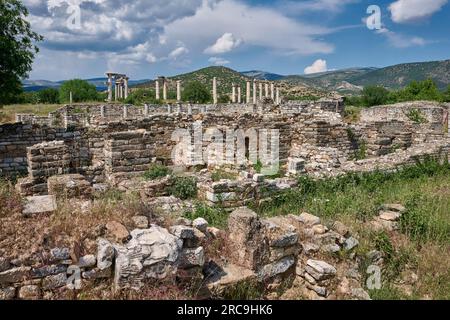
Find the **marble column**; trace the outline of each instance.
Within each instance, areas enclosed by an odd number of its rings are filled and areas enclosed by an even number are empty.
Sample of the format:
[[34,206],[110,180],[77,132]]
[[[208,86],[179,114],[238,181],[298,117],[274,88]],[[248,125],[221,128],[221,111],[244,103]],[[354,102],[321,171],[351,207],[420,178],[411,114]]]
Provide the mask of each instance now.
[[271,98],[273,102],[275,99],[275,89],[273,81],[270,85],[271,89]]
[[167,98],[167,83],[166,78],[163,78],[163,100],[165,100],[166,102]]
[[265,96],[264,94],[265,98],[267,98],[269,97],[269,85],[266,81],[265,86]]
[[128,97],[128,83],[129,79],[127,76],[124,80],[124,98],[127,99]]
[[263,97],[263,86],[262,82],[259,82],[259,100],[262,101]]
[[236,103],[236,86],[233,82],[232,87],[232,103]]
[[238,93],[237,102],[239,105],[241,102],[241,87],[240,84],[237,88],[237,95]]
[[148,104],[144,104],[144,115],[146,118],[149,114],[149,108]]
[[160,100],[160,92],[159,79],[158,77],[155,81],[155,90],[156,94],[155,96],[156,100]]
[[213,103],[216,104],[217,104],[218,101],[217,96],[217,79],[215,76],[213,79]]
[[172,106],[171,105],[167,105],[167,110],[168,114],[171,114],[172,112]]
[[188,104],[188,113],[187,111],[188,115],[192,115],[193,111],[192,109],[192,105],[190,104]]
[[115,101],[117,101],[119,96],[118,97],[119,91],[118,93],[119,88],[118,90],[118,84],[116,80],[115,82],[115,91],[114,89],[115,95]]
[[280,90],[278,86],[276,89],[276,103],[277,105],[280,104],[281,100],[280,102]]
[[256,104],[257,96],[257,89],[256,82],[257,81],[253,80],[253,104]]
[[180,102],[181,100],[181,81],[179,80],[178,79],[176,83],[177,85],[177,102]]
[[246,104],[250,104],[251,92],[251,90],[250,81],[247,81],[246,84]]
[[105,116],[105,107],[103,104],[100,108],[100,114],[101,118],[104,118]]
[[108,79],[107,86],[108,84],[108,101],[111,102],[112,100],[112,75],[109,73],[107,73]]

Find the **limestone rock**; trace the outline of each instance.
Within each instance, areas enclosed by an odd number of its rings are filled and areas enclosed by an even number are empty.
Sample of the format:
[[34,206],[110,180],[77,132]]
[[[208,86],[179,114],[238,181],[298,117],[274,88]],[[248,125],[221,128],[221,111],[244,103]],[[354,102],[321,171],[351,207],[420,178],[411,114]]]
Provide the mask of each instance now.
[[238,265],[255,271],[257,267],[264,265],[268,256],[268,246],[264,238],[264,228],[256,213],[247,208],[238,208],[230,214],[228,221],[229,242],[230,250],[235,253],[231,256],[232,262]]
[[99,238],[97,242],[97,265],[98,269],[103,270],[108,268],[112,266],[114,255],[115,253],[114,248],[111,243],[107,240],[102,238]]
[[0,284],[11,283],[20,282],[27,279],[31,276],[30,271],[31,273],[31,267],[15,267],[17,268],[10,269],[0,273]]
[[149,226],[149,222],[147,217],[145,216],[133,216],[132,219],[135,227],[139,229],[147,229]]
[[201,231],[205,233],[207,230],[208,226],[208,222],[203,218],[196,218],[192,223],[194,228],[196,228]]
[[401,214],[405,212],[406,212],[406,208],[403,205],[399,204],[384,204],[381,206],[381,210],[390,211],[392,211],[397,212]]
[[54,195],[58,197],[65,197],[69,198],[78,197],[90,197],[92,193],[92,188],[90,184],[82,175],[78,174],[68,174],[66,175],[59,175],[53,176],[48,178],[47,182],[49,195]]
[[87,268],[96,266],[97,262],[96,257],[93,255],[86,255],[82,257],[81,257],[78,262],[78,266],[81,268]]
[[318,281],[324,280],[335,276],[337,272],[337,270],[332,266],[324,261],[316,260],[309,259],[306,264],[305,270],[315,279]]
[[321,221],[319,217],[315,216],[305,212],[298,216],[299,221],[300,221],[305,225],[309,227],[320,224]]
[[2,272],[10,268],[10,264],[9,260],[5,259],[7,258],[1,257],[0,258],[0,272]]
[[333,224],[333,230],[334,230],[339,234],[344,237],[348,237],[350,234],[348,227],[342,223],[338,221],[335,221]]
[[179,267],[182,268],[189,268],[197,266],[203,267],[205,260],[204,247],[199,247],[195,249],[187,248],[182,250],[181,254]]
[[27,285],[25,286],[24,286],[19,289],[18,298],[24,300],[36,300],[40,299],[41,295],[41,292],[39,286],[35,285]]
[[34,196],[26,197],[26,201],[23,207],[22,214],[26,217],[30,217],[33,215],[37,214],[50,213],[54,212],[57,208],[56,197],[52,195],[48,195],[46,196]]
[[115,262],[114,286],[116,290],[124,288],[130,288],[138,290],[143,286],[143,279],[162,279],[172,274],[175,274],[183,243],[181,239],[171,234],[165,229],[155,225],[151,225],[150,229],[136,229],[131,232],[131,240],[124,246],[116,246],[117,256]]
[[349,237],[351,238],[346,239],[344,244],[344,248],[349,251],[353,249],[359,245],[359,241],[355,238],[353,237]]
[[5,300],[11,300],[15,298],[15,295],[16,291],[14,287],[7,287],[5,288],[0,288],[0,301]]
[[70,259],[70,249],[65,247],[61,247],[63,248],[54,248],[50,250],[50,260],[53,262],[59,261],[66,260]]
[[45,290],[51,290],[57,288],[64,287],[67,283],[67,277],[66,273],[60,273],[60,274],[49,276],[43,279],[42,284],[42,289]]
[[215,274],[208,276],[207,287],[214,297],[214,295],[220,296],[229,288],[233,288],[240,284],[248,284],[251,282],[256,280],[256,275],[253,271],[233,264],[229,264],[220,270],[216,270]]
[[106,278],[110,278],[112,274],[112,268],[111,267],[101,270],[97,268],[87,271],[82,272],[82,277],[87,280],[92,280]]
[[122,242],[128,238],[129,234],[129,233],[125,226],[120,223],[116,221],[111,221],[106,224],[107,233],[117,242]]
[[379,215],[379,217],[381,220],[390,221],[397,221],[400,219],[401,215],[401,213],[400,212],[390,211],[381,211]]
[[195,236],[195,232],[193,228],[191,227],[180,225],[176,225],[178,226],[173,226],[169,228],[170,233],[177,237],[181,239],[193,239]]
[[261,279],[266,279],[271,278],[277,275],[282,274],[289,270],[295,263],[295,258],[292,256],[287,256],[289,257],[285,257],[280,260],[270,264],[263,266],[261,270],[258,273],[258,277]]

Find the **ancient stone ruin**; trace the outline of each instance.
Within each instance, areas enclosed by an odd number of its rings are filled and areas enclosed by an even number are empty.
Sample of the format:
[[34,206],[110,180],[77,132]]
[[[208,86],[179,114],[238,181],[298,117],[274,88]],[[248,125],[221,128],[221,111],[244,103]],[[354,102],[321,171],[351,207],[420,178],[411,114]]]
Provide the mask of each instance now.
[[[15,124],[0,125],[0,175],[27,174],[18,180],[16,188],[26,199],[23,212],[24,219],[43,213],[53,213],[61,199],[79,199],[86,204],[87,210],[95,192],[114,188],[123,192],[135,192],[150,206],[168,214],[191,204],[170,196],[171,179],[167,177],[150,180],[141,179],[151,164],[162,164],[190,176],[197,176],[198,200],[210,206],[220,205],[230,213],[227,227],[222,230],[209,226],[205,219],[179,219],[163,226],[143,216],[133,216],[134,230],[112,221],[98,237],[96,250],[82,256],[73,255],[70,248],[55,247],[24,260],[7,257],[0,257],[0,299],[50,297],[53,290],[67,286],[72,274],[79,272],[78,285],[98,279],[110,279],[113,290],[141,290],[149,281],[180,278],[199,279],[198,297],[226,297],[229,291],[243,283],[261,287],[267,298],[286,297],[295,290],[310,299],[369,299],[368,293],[361,286],[361,275],[358,270],[358,257],[354,250],[358,245],[358,240],[340,221],[330,225],[323,224],[320,218],[306,213],[263,219],[247,207],[249,203],[262,203],[279,192],[295,187],[298,175],[308,175],[317,178],[377,170],[394,170],[430,155],[448,162],[450,142],[448,131],[449,105],[426,102],[417,102],[363,109],[359,123],[348,124],[343,119],[344,105],[342,100],[321,100],[314,102],[281,102],[278,91],[266,84],[265,100],[253,104],[248,81],[246,103],[198,105],[147,105],[143,107],[117,104],[89,105],[68,105],[44,117],[18,113]],[[222,134],[224,140],[230,138],[229,130],[243,132],[244,161],[238,165],[233,160],[225,166],[236,178],[213,181],[211,174],[216,165],[198,163],[187,146],[182,163],[173,163],[173,151],[179,141],[172,136],[177,129],[185,129],[186,136],[194,138],[193,130],[200,121],[203,129],[213,128]],[[250,147],[253,143],[258,151],[263,143],[256,133],[264,130],[278,130],[280,171],[274,178],[255,172]],[[375,227],[395,230],[396,222],[404,211],[401,206],[388,204],[376,219],[369,223]],[[217,240],[224,248],[221,258],[208,256],[208,246]],[[347,259],[334,259],[329,256],[344,251],[348,253]],[[201,145],[202,151],[208,150],[212,140],[205,139]],[[383,260],[379,252],[372,252],[374,264]],[[254,83],[253,100],[257,97]],[[234,152],[231,160],[239,156]]]

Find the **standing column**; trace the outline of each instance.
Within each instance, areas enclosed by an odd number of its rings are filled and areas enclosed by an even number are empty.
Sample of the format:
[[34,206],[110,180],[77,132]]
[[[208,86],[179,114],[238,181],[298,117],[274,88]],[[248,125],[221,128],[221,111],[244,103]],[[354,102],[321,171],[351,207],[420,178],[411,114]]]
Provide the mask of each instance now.
[[163,100],[165,100],[166,102],[167,98],[167,83],[166,78],[163,78]]
[[119,91],[118,93],[119,88],[118,90],[118,84],[116,79],[115,81],[115,91],[114,89],[115,93],[115,101],[119,100],[118,99],[118,97]]
[[280,104],[280,90],[278,86],[276,89],[276,103],[277,105]]
[[259,100],[262,101],[263,97],[263,87],[262,82],[259,82]]
[[246,84],[246,104],[250,104],[251,91],[250,82],[251,81],[247,81]]
[[111,102],[112,100],[112,75],[109,73],[107,73],[108,79],[108,84],[107,82],[108,88],[108,101]]
[[273,82],[270,84],[271,88],[271,98],[273,102],[275,99],[275,91],[274,84]]
[[160,92],[159,81],[159,77],[158,77],[155,82],[155,87],[156,97],[155,95],[156,100],[160,100]]
[[267,98],[269,97],[269,85],[266,81],[265,86],[265,96],[264,94],[265,98]]
[[124,86],[125,84],[124,93],[124,98],[127,99],[128,97],[128,82],[129,78],[127,76],[124,80]]
[[149,108],[148,104],[144,104],[144,116],[147,117],[149,113]]
[[122,99],[123,97],[123,84],[122,80],[120,80],[119,87],[119,99]]
[[238,96],[237,99],[238,97],[238,102],[240,105],[241,101],[241,87],[240,85],[236,88],[238,89],[237,92]]
[[104,118],[105,116],[105,107],[103,104],[100,108],[100,114],[101,118]]
[[257,81],[253,80],[253,104],[256,104],[257,96],[257,89],[256,82]]
[[236,86],[233,82],[232,87],[232,103],[236,103]]
[[181,81],[179,80],[178,79],[176,83],[177,85],[177,102],[180,102],[181,100]]
[[216,104],[217,104],[218,101],[217,96],[217,79],[215,76],[213,79],[213,103]]
[[123,117],[124,119],[128,118],[128,107],[129,106],[125,105],[123,107]]

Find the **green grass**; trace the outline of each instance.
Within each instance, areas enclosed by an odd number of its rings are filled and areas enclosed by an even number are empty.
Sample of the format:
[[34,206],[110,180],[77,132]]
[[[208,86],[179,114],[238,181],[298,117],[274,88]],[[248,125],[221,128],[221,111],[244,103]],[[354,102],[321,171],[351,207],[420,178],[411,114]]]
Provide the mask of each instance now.
[[143,175],[143,176],[145,180],[154,180],[160,178],[165,177],[170,174],[171,174],[171,170],[167,167],[163,165],[157,164],[151,164],[149,168]]
[[188,219],[193,220],[197,218],[203,218],[208,221],[209,225],[220,228],[226,228],[227,224],[228,217],[228,213],[222,208],[218,207],[211,207],[203,203],[195,203],[194,210],[190,211],[186,211],[183,216]]

